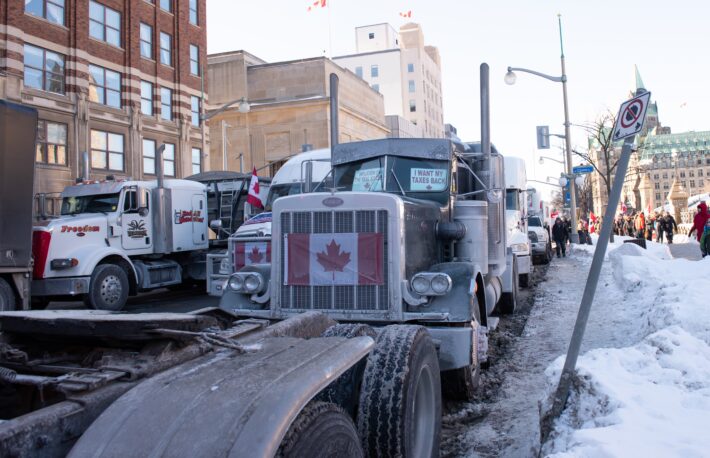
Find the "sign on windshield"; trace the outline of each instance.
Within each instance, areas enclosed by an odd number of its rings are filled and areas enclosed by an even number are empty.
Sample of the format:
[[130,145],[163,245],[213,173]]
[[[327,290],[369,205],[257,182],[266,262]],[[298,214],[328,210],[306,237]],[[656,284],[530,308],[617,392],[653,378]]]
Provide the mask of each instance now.
[[353,191],[382,191],[382,168],[373,168],[369,169],[356,170],[354,178],[352,188]]
[[417,168],[411,168],[410,177],[410,191],[442,191],[446,189],[447,183],[447,169]]

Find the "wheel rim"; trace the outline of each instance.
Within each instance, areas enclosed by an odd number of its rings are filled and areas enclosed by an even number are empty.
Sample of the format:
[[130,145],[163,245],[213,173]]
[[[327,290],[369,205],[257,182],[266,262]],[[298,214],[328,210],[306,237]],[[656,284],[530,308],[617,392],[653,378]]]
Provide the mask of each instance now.
[[102,281],[100,285],[100,295],[103,301],[108,305],[113,305],[119,302],[122,292],[122,287],[120,279],[115,275],[107,275]]
[[434,385],[432,373],[429,366],[424,366],[420,372],[415,390],[413,416],[414,423],[413,434],[413,457],[427,457],[431,456],[432,452],[434,433],[436,403],[434,391]]

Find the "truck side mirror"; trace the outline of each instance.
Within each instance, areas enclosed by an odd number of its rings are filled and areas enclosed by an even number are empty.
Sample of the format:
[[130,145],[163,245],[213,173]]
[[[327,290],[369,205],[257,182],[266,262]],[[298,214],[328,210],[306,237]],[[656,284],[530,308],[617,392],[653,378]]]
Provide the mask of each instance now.
[[307,161],[302,164],[302,172],[305,168],[305,173],[302,173],[303,177],[302,186],[302,193],[308,193],[312,192],[313,182],[313,161]]
[[148,194],[146,189],[139,186],[136,190],[136,204],[138,212],[141,217],[146,217],[148,214],[148,205],[147,196]]
[[216,220],[211,220],[209,224],[210,227],[213,231],[218,232],[221,230],[222,226],[222,221],[219,219],[214,219]]

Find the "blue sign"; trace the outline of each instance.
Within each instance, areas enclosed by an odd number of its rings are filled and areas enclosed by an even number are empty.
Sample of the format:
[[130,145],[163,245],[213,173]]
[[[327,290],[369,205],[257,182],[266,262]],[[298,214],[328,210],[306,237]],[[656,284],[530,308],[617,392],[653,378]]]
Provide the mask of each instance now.
[[570,202],[571,200],[571,196],[569,191],[566,191],[565,194],[565,202]]
[[593,172],[594,168],[592,165],[584,165],[582,166],[577,166],[573,167],[573,173],[578,174],[585,174]]

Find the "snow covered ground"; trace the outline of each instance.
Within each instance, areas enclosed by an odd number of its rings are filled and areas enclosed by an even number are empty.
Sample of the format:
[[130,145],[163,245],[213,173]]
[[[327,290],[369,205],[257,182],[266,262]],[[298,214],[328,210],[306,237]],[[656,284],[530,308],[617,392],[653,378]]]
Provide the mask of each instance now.
[[[647,250],[618,241],[609,247],[590,321],[591,334],[589,338],[597,344],[607,342],[606,349],[594,344],[579,358],[573,391],[563,415],[556,421],[554,431],[542,449],[543,455],[555,457],[641,456],[688,457],[710,456],[710,435],[707,431],[710,414],[710,298],[707,293],[710,282],[710,257],[700,261],[673,259],[666,245],[650,243]],[[556,389],[564,359],[563,354],[546,369],[547,395]],[[608,327],[605,338],[594,332],[594,307],[604,310]],[[574,247],[577,254],[591,256],[596,246]],[[678,236],[676,242],[686,242]]]

